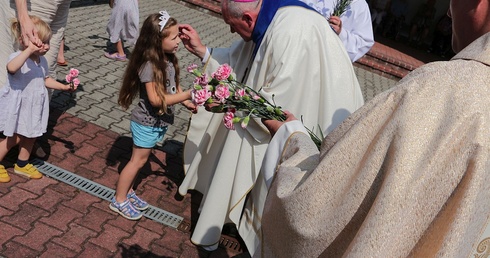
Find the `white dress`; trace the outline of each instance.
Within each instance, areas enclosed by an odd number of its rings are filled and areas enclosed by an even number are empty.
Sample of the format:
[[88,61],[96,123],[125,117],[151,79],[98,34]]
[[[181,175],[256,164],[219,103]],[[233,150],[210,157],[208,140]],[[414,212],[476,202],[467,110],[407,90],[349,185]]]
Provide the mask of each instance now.
[[[49,71],[47,61],[42,55],[38,64],[29,58],[15,74],[8,74],[6,85],[0,92],[0,131],[3,131],[4,135],[10,137],[15,133],[30,138],[35,138],[41,136],[47,129],[49,110],[49,103],[48,92],[45,83],[45,79],[48,75]],[[18,51],[9,56],[9,61],[17,56],[22,52]]]
[[120,40],[126,40],[129,44],[134,45],[138,37],[139,31],[139,17],[138,0],[115,0],[114,4],[109,21],[107,27],[107,31],[109,34],[111,44],[112,43],[116,43]]

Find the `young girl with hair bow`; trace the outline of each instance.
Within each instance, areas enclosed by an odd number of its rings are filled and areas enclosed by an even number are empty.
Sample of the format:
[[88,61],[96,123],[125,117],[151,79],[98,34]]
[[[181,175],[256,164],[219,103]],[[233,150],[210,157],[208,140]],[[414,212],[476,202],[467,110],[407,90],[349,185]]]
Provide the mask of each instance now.
[[131,159],[121,172],[117,183],[115,196],[110,205],[110,209],[131,220],[136,220],[142,217],[141,211],[148,208],[148,203],[137,196],[132,188],[136,176],[147,161],[153,147],[163,139],[169,125],[174,123],[174,104],[181,103],[195,114],[198,108],[190,101],[192,97],[192,91],[182,91],[179,82],[179,69],[178,60],[175,54],[181,41],[178,24],[176,20],[168,15],[167,11],[161,11],[160,13],[152,14],[146,18],[142,26],[140,35],[132,52],[132,56],[126,69],[118,101],[121,106],[126,109],[130,106],[136,96],[139,95],[140,101],[132,111],[130,124],[133,140],[133,147]]

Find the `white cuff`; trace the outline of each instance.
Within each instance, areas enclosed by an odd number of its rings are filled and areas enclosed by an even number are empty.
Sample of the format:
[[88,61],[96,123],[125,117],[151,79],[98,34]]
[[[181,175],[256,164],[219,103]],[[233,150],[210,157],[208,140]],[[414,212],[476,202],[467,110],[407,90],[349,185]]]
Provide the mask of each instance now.
[[204,64],[208,61],[208,60],[210,57],[210,52],[208,48],[206,48],[206,52],[204,56],[201,61],[203,65]]

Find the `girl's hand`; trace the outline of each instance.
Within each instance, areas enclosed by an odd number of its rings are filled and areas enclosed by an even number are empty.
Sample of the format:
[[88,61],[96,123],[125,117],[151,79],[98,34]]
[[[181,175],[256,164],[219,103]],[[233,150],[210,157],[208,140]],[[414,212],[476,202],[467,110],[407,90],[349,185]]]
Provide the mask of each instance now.
[[68,91],[73,92],[77,90],[78,87],[79,86],[72,83],[67,84],[64,86],[67,86],[66,91]]
[[198,108],[197,105],[196,105],[191,101],[184,101],[182,104],[190,111],[194,114],[196,114],[198,112]]
[[41,54],[44,44],[37,45],[32,42],[33,41],[28,41],[27,45],[24,46],[26,46],[25,51],[27,51],[31,54],[36,53]]

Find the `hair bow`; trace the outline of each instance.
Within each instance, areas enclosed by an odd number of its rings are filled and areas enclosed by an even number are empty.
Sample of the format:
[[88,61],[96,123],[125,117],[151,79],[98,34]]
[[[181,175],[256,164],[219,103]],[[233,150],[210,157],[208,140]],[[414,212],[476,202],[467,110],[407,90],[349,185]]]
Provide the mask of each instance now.
[[159,21],[160,31],[162,31],[170,17],[170,16],[166,10],[162,11],[161,11],[158,13],[162,16],[159,17],[160,23]]

